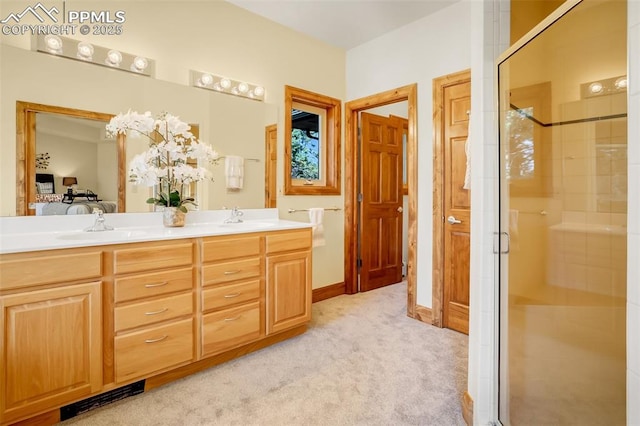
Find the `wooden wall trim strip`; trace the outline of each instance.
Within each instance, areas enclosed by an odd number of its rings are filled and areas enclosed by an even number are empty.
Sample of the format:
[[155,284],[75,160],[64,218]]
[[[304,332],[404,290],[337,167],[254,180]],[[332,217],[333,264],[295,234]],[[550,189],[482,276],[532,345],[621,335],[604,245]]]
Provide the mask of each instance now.
[[462,412],[463,418],[468,426],[471,426],[473,423],[473,400],[470,395],[466,390],[462,397],[461,402]]
[[471,80],[471,73],[469,69],[433,79],[433,179],[434,183],[433,190],[433,236],[432,259],[432,324],[438,327],[442,327],[442,305],[444,297],[444,204],[443,196],[444,186],[444,152],[443,129],[444,88],[448,86]]
[[321,301],[341,295],[346,293],[346,287],[344,282],[340,282],[331,285],[318,288],[312,290],[312,303],[315,303]]
[[432,325],[433,318],[432,311],[431,309],[420,305],[416,305],[415,314],[415,319],[419,320],[419,321]]
[[357,211],[359,207],[357,199],[358,158],[358,115],[360,111],[397,102],[408,101],[408,107],[407,173],[409,205],[408,218],[408,239],[407,292],[407,315],[412,318],[416,318],[417,246],[417,196],[418,192],[417,165],[417,85],[415,83],[384,92],[347,102],[345,106],[345,177],[344,181],[345,197],[344,230],[345,234],[344,251],[345,264],[344,269],[344,277],[346,293],[353,294],[358,292],[357,273]]

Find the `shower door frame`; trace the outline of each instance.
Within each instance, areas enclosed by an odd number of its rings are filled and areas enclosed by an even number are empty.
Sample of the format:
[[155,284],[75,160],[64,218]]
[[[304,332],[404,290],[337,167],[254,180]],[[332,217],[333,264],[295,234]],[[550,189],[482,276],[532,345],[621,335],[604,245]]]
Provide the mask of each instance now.
[[[509,392],[508,381],[502,378],[508,377],[508,348],[507,329],[503,326],[508,323],[508,259],[503,256],[508,256],[510,248],[508,224],[509,198],[503,164],[503,150],[501,124],[502,119],[498,117],[498,146],[497,150],[498,184],[498,199],[496,200],[498,209],[498,230],[495,234],[497,243],[494,252],[497,258],[498,269],[496,291],[496,306],[498,306],[497,325],[497,339],[495,339],[495,350],[498,355],[495,382],[495,388],[497,405],[495,409],[495,417],[498,424],[503,424],[501,420],[509,420],[508,401]],[[496,99],[502,100],[504,94],[501,92],[499,66],[544,31],[551,26],[584,0],[567,0],[553,12],[498,57],[495,63],[495,72],[494,76],[496,95]],[[499,106],[504,104],[499,101],[497,111],[498,115],[503,114]]]

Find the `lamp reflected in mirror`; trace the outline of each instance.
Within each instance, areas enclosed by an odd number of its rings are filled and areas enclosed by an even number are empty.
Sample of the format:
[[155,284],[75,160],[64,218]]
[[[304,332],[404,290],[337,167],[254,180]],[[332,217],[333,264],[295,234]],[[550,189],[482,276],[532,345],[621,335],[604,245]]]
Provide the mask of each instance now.
[[67,186],[67,193],[69,194],[73,194],[73,190],[72,186],[77,184],[77,178],[75,177],[63,177],[63,186]]

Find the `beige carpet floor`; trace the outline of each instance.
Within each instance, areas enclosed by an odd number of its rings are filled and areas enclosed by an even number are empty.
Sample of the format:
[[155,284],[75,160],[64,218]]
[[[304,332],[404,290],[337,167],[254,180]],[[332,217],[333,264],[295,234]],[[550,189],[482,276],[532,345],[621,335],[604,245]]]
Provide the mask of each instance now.
[[466,388],[467,355],[468,349],[467,336],[445,329],[440,329],[406,317],[406,283],[401,283],[374,291],[350,296],[344,295],[314,304],[312,324],[305,334],[150,391],[97,409],[66,421],[62,425],[350,425],[463,425],[459,398]]

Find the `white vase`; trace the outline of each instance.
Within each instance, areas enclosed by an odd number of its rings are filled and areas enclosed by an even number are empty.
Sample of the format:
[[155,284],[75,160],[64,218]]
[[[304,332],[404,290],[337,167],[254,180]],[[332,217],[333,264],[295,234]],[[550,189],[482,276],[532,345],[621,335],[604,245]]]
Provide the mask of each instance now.
[[163,223],[165,227],[183,227],[185,224],[186,213],[185,213],[176,207],[165,207],[163,213]]

